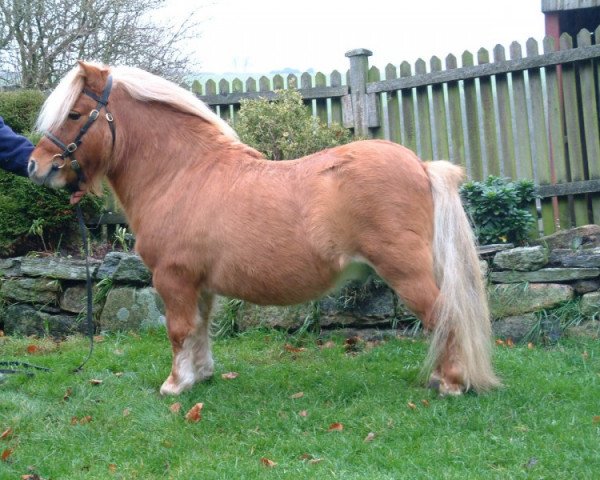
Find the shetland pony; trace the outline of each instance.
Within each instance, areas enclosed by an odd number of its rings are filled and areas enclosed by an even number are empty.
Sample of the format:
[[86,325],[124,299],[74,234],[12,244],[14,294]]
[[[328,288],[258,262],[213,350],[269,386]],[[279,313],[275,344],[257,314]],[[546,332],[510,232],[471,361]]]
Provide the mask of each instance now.
[[487,302],[472,233],[457,191],[464,174],[460,168],[445,161],[424,162],[404,146],[381,140],[358,141],[291,161],[267,161],[259,152],[240,142],[234,131],[194,95],[163,79],[138,69],[81,62],[64,77],[46,100],[36,126],[44,134],[29,160],[30,179],[39,184],[82,192],[99,192],[102,177],[107,177],[124,210],[136,237],[136,250],[152,272],[154,285],[166,305],[167,328],[173,355],[171,372],[159,391],[163,394],[178,394],[214,373],[209,334],[209,315],[214,294],[240,298],[256,304],[289,305],[313,299],[328,291],[351,262],[369,263],[433,334],[426,366],[431,385],[442,394],[459,394],[470,388],[481,392],[499,384],[491,365],[491,332]]

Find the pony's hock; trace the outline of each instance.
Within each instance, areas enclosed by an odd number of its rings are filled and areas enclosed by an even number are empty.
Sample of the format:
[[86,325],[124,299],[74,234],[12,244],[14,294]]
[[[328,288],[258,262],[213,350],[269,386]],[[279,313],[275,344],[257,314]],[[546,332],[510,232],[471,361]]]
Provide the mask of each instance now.
[[[357,260],[370,264],[433,334],[427,365],[441,393],[457,394],[466,389],[486,390],[498,384],[491,365],[491,331],[487,303],[472,234],[457,191],[464,174],[460,168],[446,161],[422,162],[413,152],[395,143],[377,140],[355,142],[293,161],[271,162],[249,146],[240,143],[233,130],[194,95],[158,77],[133,68],[103,66],[80,62],[60,83],[45,102],[37,124],[38,130],[50,133],[41,139],[31,157],[30,179],[55,188],[69,187],[87,191],[98,190],[101,179],[106,176],[119,199],[137,239],[136,249],[152,272],[154,284],[165,303],[168,333],[173,352],[172,369],[160,392],[177,394],[213,372],[207,321],[214,293],[244,299],[257,304],[290,305],[318,297],[331,288],[346,267]],[[56,168],[53,161],[64,152],[51,138],[82,139],[77,149],[78,171],[68,162]],[[107,123],[95,122],[88,126],[86,117],[109,90],[106,103],[118,128],[115,138]],[[78,136],[86,125],[85,137]]]

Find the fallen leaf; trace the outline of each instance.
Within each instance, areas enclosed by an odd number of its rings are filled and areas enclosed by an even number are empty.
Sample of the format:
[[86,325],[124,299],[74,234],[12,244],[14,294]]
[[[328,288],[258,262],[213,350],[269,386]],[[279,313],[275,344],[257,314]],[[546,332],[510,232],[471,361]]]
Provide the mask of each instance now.
[[5,335],[4,331],[2,330],[0,330],[0,337],[4,337]]
[[342,423],[336,422],[330,425],[327,431],[329,432],[336,431],[343,431],[344,427]]
[[289,344],[285,344],[284,347],[285,350],[292,353],[298,353],[303,352],[307,349],[303,347],[295,347]]
[[115,377],[119,378],[123,376],[125,374],[122,372],[115,372],[114,375]]
[[363,441],[366,443],[373,441],[376,435],[374,432],[369,432],[366,437],[365,437]]
[[21,480],[42,480],[42,477],[35,473],[31,474],[26,474],[21,476]]
[[10,448],[8,448],[4,450],[1,455],[0,458],[2,461],[6,462],[13,452],[14,450]]
[[408,408],[415,410],[417,408],[416,404],[412,402],[408,402],[407,404]]
[[589,355],[587,351],[584,351],[582,354],[583,359],[586,360],[588,359]]
[[328,349],[333,348],[336,346],[335,342],[334,342],[330,340],[321,345],[322,350],[323,349]]
[[304,392],[298,392],[293,394],[289,397],[292,399],[298,399],[303,397],[304,396]]
[[188,422],[195,423],[201,420],[201,411],[203,408],[204,404],[202,403],[197,403],[186,413],[185,418]]
[[430,406],[430,404],[428,400],[426,399],[422,399],[421,402],[423,406],[428,407]]
[[509,347],[514,347],[514,343],[512,339],[513,338],[508,338],[506,341],[506,345]]
[[27,351],[29,354],[33,354],[37,352],[39,350],[38,346],[32,344],[27,346]]
[[222,379],[229,380],[231,380],[236,378],[240,375],[236,372],[226,372],[228,373],[224,373],[221,375]]
[[598,415],[593,417],[593,423],[595,424],[600,423],[600,415]]
[[495,345],[504,345],[504,341],[501,339],[496,339],[495,343],[497,344]]
[[270,468],[272,468],[277,465],[277,463],[265,457],[261,457],[260,461],[261,461],[262,464]]
[[313,455],[306,453],[304,453],[304,454],[300,456],[300,460],[307,461],[308,461],[309,464],[315,464],[320,462],[323,460],[320,458],[314,457]]
[[303,410],[299,412],[299,416],[303,417],[307,417],[308,415],[308,414],[307,410]]
[[109,472],[114,473],[115,473],[117,469],[117,465],[113,463],[110,463],[108,466]]
[[361,351],[364,347],[364,342],[359,336],[355,336],[346,339],[344,343],[344,348],[347,353],[355,353]]
[[68,401],[70,398],[72,394],[72,390],[69,386],[65,392],[63,396],[63,401]]
[[80,419],[76,416],[73,416],[70,421],[71,425],[83,425],[88,423],[92,421],[92,416],[88,415],[86,416],[85,416]]
[[97,335],[93,337],[93,340],[97,343],[102,343],[105,339],[105,337],[101,335]]
[[171,412],[175,413],[179,413],[179,410],[180,412],[182,406],[180,402],[176,402],[169,407]]
[[528,342],[527,347],[527,348],[531,350],[532,349],[534,349],[534,344],[532,342]]
[[125,417],[130,415],[131,411],[129,408],[125,408],[122,413],[123,417]]
[[7,438],[13,434],[13,429],[10,427],[7,428],[7,429],[2,432],[2,434],[0,434],[0,439],[2,439],[2,440]]
[[90,379],[89,382],[92,385],[96,385],[94,386],[100,385],[104,382],[103,381],[99,379]]

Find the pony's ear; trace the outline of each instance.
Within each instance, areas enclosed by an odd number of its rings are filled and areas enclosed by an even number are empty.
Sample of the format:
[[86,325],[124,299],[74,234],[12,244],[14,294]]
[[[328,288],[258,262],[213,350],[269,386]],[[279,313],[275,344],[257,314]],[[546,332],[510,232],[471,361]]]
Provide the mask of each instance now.
[[78,63],[82,73],[82,75],[85,79],[85,83],[89,86],[92,91],[100,92],[104,89],[109,73],[108,68],[102,67],[79,60],[78,59]]

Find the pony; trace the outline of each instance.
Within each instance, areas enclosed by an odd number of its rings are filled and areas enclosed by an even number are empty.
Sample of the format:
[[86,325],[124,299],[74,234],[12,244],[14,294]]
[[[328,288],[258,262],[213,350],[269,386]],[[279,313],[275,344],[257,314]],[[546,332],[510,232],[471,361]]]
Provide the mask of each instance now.
[[87,192],[98,193],[105,176],[120,202],[136,238],[136,250],[153,274],[153,284],[165,303],[167,332],[172,346],[172,367],[159,392],[176,395],[213,374],[214,367],[209,332],[211,304],[215,294],[242,299],[260,305],[290,305],[314,299],[328,291],[353,261],[371,265],[432,334],[425,367],[430,386],[443,395],[457,395],[469,389],[481,392],[499,385],[491,363],[491,327],[485,290],[471,227],[462,206],[458,188],[464,176],[461,168],[446,161],[423,162],[408,148],[383,140],[361,140],[290,161],[274,162],[239,140],[233,129],[190,92],[143,70],[80,61],[61,81],[45,101],[37,121],[37,129],[44,134],[32,154],[28,165],[30,179],[37,184],[73,190],[72,203]]

